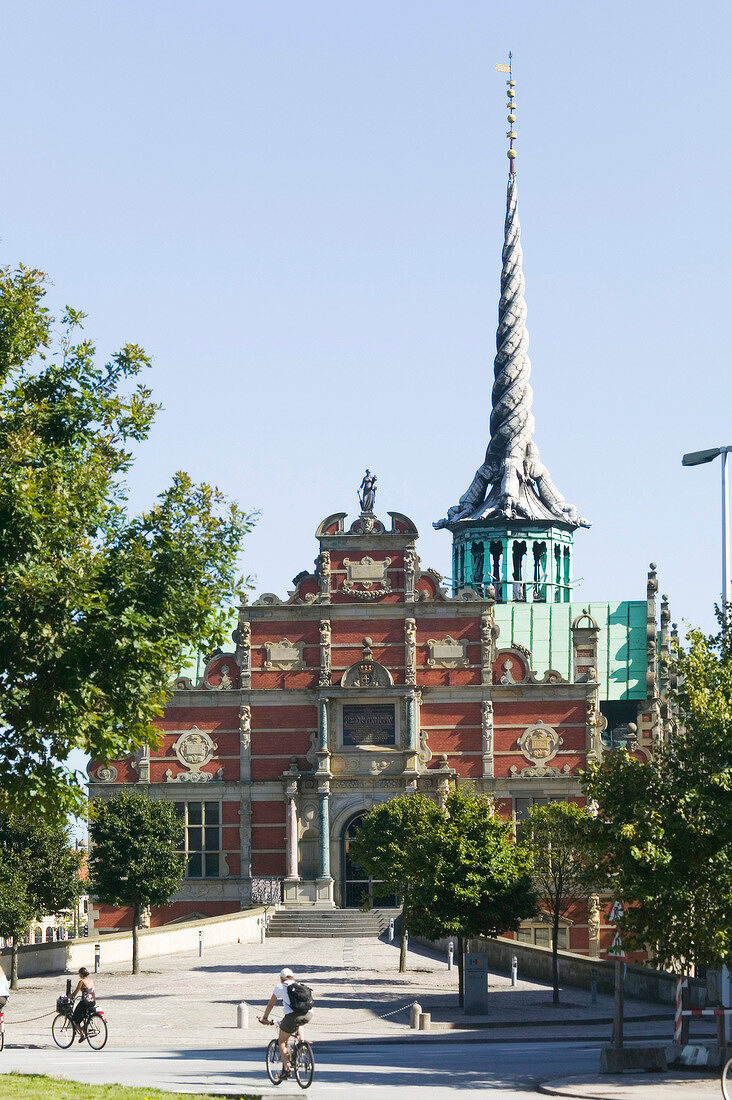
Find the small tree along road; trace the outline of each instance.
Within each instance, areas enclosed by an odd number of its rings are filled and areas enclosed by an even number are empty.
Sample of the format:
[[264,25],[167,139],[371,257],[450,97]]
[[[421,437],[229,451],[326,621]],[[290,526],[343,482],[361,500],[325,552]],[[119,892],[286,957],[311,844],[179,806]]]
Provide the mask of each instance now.
[[622,923],[623,946],[640,951],[647,947],[657,965],[678,970],[690,965],[717,966],[721,960],[732,965],[732,630],[720,615],[720,634],[708,637],[695,630],[688,635],[689,649],[678,653],[675,659],[679,687],[675,693],[681,726],[649,760],[635,759],[622,749],[606,756],[601,764],[589,767],[584,783],[586,793],[599,807],[591,830],[600,877],[626,905]]
[[0,709],[0,787],[12,801],[63,819],[66,812],[84,813],[84,777],[70,771],[65,762],[75,748],[103,761],[129,754],[157,737],[151,721],[160,713],[171,682],[194,647],[221,644],[229,618],[223,609],[240,593],[235,561],[251,519],[209,485],[194,485],[186,474],[179,472],[150,509],[135,517],[128,516],[126,477],[132,465],[132,451],[147,438],[158,410],[147,387],[136,381],[149,362],[141,347],[127,344],[104,365],[97,364],[94,344],[79,334],[84,315],[67,307],[59,333],[44,303],[46,285],[43,273],[20,267],[16,272],[0,268]]
[[406,932],[412,925],[412,890],[415,877],[423,873],[419,847],[415,838],[426,836],[441,825],[445,815],[429,797],[417,793],[395,798],[374,808],[364,816],[349,849],[350,857],[374,880],[373,889],[375,896],[399,895],[402,905],[401,938],[399,971],[406,971]]
[[28,933],[32,922],[74,907],[83,891],[80,875],[83,853],[72,848],[66,827],[56,822],[47,823],[0,808],[0,935],[12,940],[10,985],[15,990],[18,986],[18,945]]
[[412,930],[430,940],[453,934],[458,938],[459,972],[459,1005],[464,1003],[463,953],[465,940],[477,936],[493,936],[517,928],[521,920],[535,915],[537,900],[532,881],[530,855],[513,842],[511,823],[500,819],[491,800],[459,790],[450,791],[445,802],[445,812],[439,828],[420,838],[418,843],[422,873],[416,880],[412,898]]
[[145,795],[124,791],[107,801],[95,800],[90,807],[90,833],[91,847],[89,859],[90,891],[103,903],[115,906],[130,906],[133,910],[133,940],[132,971],[139,974],[139,929],[142,910],[148,906],[165,904],[181,884],[186,859],[181,851],[184,828],[171,802],[149,800]]
[[573,802],[555,802],[531,807],[527,819],[520,823],[520,844],[530,853],[534,882],[540,905],[545,907],[552,915],[552,960],[553,1004],[559,1004],[558,941],[560,918],[568,913],[576,903],[585,899],[589,890],[591,862],[587,854],[587,831],[591,818],[588,810]]
[[465,937],[497,934],[516,927],[521,920],[535,912],[536,904],[530,873],[530,855],[513,844],[510,825],[500,821],[490,800],[453,790],[447,797],[444,812],[427,796],[415,794],[394,799],[372,810],[365,818],[352,843],[352,855],[369,874],[384,881],[384,894],[396,889],[404,900],[400,970],[405,970],[404,935],[406,928],[431,940],[454,933],[458,938],[460,1005],[463,1001],[462,953]]

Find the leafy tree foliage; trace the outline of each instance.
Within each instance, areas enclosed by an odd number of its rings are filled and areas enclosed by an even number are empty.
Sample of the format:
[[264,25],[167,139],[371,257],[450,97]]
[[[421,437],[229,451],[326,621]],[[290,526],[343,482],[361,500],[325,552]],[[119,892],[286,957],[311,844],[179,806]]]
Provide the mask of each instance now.
[[45,916],[75,907],[83,889],[80,873],[83,853],[72,848],[66,827],[56,822],[44,822],[41,818],[25,816],[0,808],[0,935],[12,939],[11,987],[18,988],[18,946],[23,937],[28,934],[31,923]]
[[586,898],[593,870],[593,865],[587,845],[587,833],[591,820],[590,811],[574,802],[554,801],[544,805],[537,805],[530,808],[527,819],[520,825],[520,843],[530,852],[534,882],[540,905],[546,908],[552,916],[552,954],[553,1004],[559,1004],[558,939],[560,918],[567,914],[576,903]]
[[677,969],[696,965],[732,964],[732,634],[728,622],[720,615],[720,634],[710,637],[695,629],[687,635],[688,649],[676,654],[678,688],[675,693],[681,727],[651,760],[634,759],[621,749],[589,769],[585,779],[585,792],[600,807],[591,831],[601,877],[627,906],[621,928],[624,945],[633,949],[649,948],[657,964]]
[[422,874],[421,845],[430,834],[439,828],[444,818],[443,811],[429,798],[419,793],[395,798],[372,809],[363,819],[350,845],[349,853],[352,859],[364,869],[365,873],[374,879],[374,892],[378,897],[396,893],[402,900],[403,914],[401,925],[400,972],[406,971],[406,932],[412,925],[413,908],[412,900],[415,877]]
[[511,823],[500,819],[491,800],[457,789],[447,795],[444,815],[440,828],[425,837],[421,855],[423,872],[416,881],[412,901],[413,908],[412,929],[430,940],[449,935],[457,935],[460,972],[460,1003],[463,1003],[462,961],[464,940],[478,936],[492,936],[517,928],[520,921],[536,913],[536,899],[531,876],[531,860],[529,854],[513,842]]
[[390,888],[398,888],[407,898],[403,922],[412,932],[433,940],[452,933],[458,937],[460,976],[460,999],[462,1004],[462,958],[464,938],[482,935],[494,935],[516,927],[521,920],[535,912],[536,899],[532,884],[530,855],[512,842],[511,825],[500,820],[491,801],[456,789],[447,796],[444,813],[425,796],[412,795],[393,800],[368,814],[368,830],[358,830],[353,855],[370,874],[385,879]]
[[124,790],[108,800],[95,800],[90,807],[90,833],[91,847],[89,859],[90,889],[101,902],[114,906],[130,906],[133,910],[133,946],[132,973],[139,973],[139,950],[138,935],[142,910],[149,906],[165,904],[181,884],[186,859],[178,849],[182,844],[184,828],[171,802],[150,800],[146,795]]
[[194,485],[187,475],[179,472],[148,512],[128,516],[126,477],[133,463],[132,450],[147,438],[158,408],[138,376],[150,363],[142,348],[129,343],[100,366],[93,343],[80,334],[84,314],[67,307],[59,334],[44,302],[47,284],[43,273],[22,267],[17,270],[0,269],[0,703],[0,784],[13,799],[58,815],[83,809],[82,779],[64,763],[74,748],[103,761],[125,755],[155,737],[152,720],[160,711],[171,680],[192,648],[223,642],[226,616],[222,609],[237,595],[236,558],[251,519],[209,485]]

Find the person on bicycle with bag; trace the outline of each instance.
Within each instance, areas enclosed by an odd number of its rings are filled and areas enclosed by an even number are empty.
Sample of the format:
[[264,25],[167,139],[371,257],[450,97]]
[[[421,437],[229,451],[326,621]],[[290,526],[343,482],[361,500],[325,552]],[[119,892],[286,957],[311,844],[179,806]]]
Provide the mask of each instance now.
[[[285,967],[280,973],[280,982],[275,986],[260,1022],[269,1023],[269,1015],[280,1000],[286,1013],[281,1021],[278,1039],[283,1069],[283,1078],[289,1078],[290,1072],[288,1041],[291,1036],[296,1034],[299,1040],[303,1041],[302,1026],[310,1021],[312,1014],[312,996],[309,988],[296,981],[292,969]],[[307,991],[307,995],[301,994],[301,990]],[[292,986],[298,987],[293,991]],[[291,1002],[291,996],[295,1003]]]
[[95,991],[95,984],[88,971],[85,967],[80,967],[79,972],[79,981],[71,996],[72,1001],[76,998],[77,994],[81,993],[81,998],[73,1013],[73,1022],[76,1029],[79,1033],[79,1043],[85,1040],[84,1027],[87,1018],[94,1010],[96,1004]]

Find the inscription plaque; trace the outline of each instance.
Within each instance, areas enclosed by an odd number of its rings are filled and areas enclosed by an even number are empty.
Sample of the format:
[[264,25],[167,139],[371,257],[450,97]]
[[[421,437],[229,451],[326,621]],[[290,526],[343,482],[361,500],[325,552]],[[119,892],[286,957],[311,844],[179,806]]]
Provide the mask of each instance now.
[[396,746],[395,708],[393,704],[376,704],[369,706],[345,704],[342,711],[343,721],[343,746]]

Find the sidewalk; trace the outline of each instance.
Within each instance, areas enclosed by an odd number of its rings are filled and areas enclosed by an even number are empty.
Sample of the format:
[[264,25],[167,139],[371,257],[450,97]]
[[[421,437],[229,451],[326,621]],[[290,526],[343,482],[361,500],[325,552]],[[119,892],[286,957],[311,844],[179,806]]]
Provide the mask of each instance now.
[[[466,1017],[457,1007],[458,969],[448,971],[445,957],[420,946],[409,952],[407,974],[398,974],[398,946],[371,939],[275,939],[264,944],[239,944],[207,950],[202,958],[189,954],[151,960],[137,978],[126,971],[106,972],[102,945],[102,967],[96,978],[98,999],[106,1014],[114,1046],[155,1049],[164,1044],[197,1048],[203,1043],[226,1047],[262,1042],[264,1030],[257,1022],[282,966],[289,966],[313,987],[317,1006],[309,1031],[317,1038],[401,1038],[439,1041],[439,1037],[409,1031],[409,1008],[415,1000],[432,1016],[434,1031],[447,1033],[454,1040],[461,1036],[508,1041],[511,1037],[527,1039],[527,1029],[539,1029],[539,1036],[566,1038],[578,1036],[609,1041],[613,1007],[612,997],[600,993],[596,1006],[591,1004],[589,990],[562,989],[560,1007],[553,1006],[551,988],[535,981],[521,981],[512,989],[509,976],[489,972],[490,1014],[480,1017]],[[65,976],[21,979],[21,990],[13,994],[5,1010],[8,1045],[45,1046],[51,1041],[50,1028],[57,996],[65,991]],[[626,1000],[626,1032],[628,1039],[648,1037],[649,1032],[663,1041],[672,1037],[672,1014],[665,1006]],[[249,1004],[249,1029],[236,1028],[236,1006],[241,1000]]]
[[540,1092],[553,1096],[586,1100],[698,1100],[706,1100],[713,1097],[717,1100],[721,1095],[719,1072],[706,1073],[702,1076],[698,1070],[683,1074],[672,1071],[665,1074],[647,1073],[591,1078],[569,1077],[544,1083],[540,1088]]

